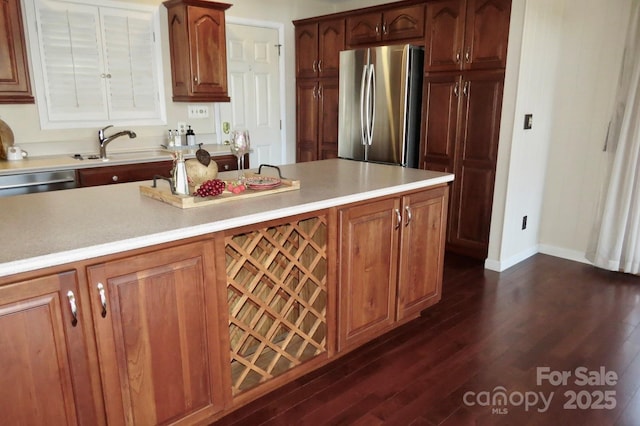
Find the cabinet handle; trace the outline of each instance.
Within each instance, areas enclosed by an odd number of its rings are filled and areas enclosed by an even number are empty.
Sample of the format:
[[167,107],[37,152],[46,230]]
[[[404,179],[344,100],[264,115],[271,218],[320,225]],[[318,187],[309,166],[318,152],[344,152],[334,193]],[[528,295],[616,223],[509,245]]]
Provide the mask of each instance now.
[[461,53],[458,51],[455,56],[455,61],[456,63],[460,63],[461,57]]
[[71,324],[75,327],[76,326],[78,321],[77,318],[77,306],[74,294],[71,290],[67,292],[67,297],[69,302],[71,313],[73,317]]
[[194,83],[198,83],[198,77],[196,76],[193,77]]
[[225,169],[223,170],[229,170],[229,165],[227,164],[225,164],[223,168]]
[[405,210],[407,214],[406,216],[405,227],[409,225],[411,223],[412,219],[412,213],[410,207],[411,206],[405,206]]
[[317,62],[318,61],[314,60],[312,66],[313,71],[315,74],[318,70],[318,67]]
[[119,178],[117,175],[113,175],[115,176],[112,176],[112,180],[113,182],[117,182]]
[[471,61],[470,50],[470,46],[465,53],[465,61],[468,63],[472,62]]
[[318,86],[318,97],[321,98],[323,97],[323,86]]
[[459,82],[456,82],[454,88],[454,95],[457,97],[459,97]]
[[396,219],[396,224],[395,229],[399,229],[402,223],[402,218],[401,213],[399,209],[395,209]]
[[104,319],[105,318],[107,314],[107,304],[104,286],[103,286],[102,282],[97,284],[97,288],[100,298],[102,309],[101,315]]
[[319,60],[318,63],[318,72],[322,73],[323,72],[322,67],[322,60]]
[[375,30],[376,34],[380,34],[380,26],[377,24],[375,28]]
[[465,82],[463,89],[463,94],[466,96],[470,95],[469,94],[469,81]]
[[388,30],[386,22],[382,24],[382,31],[384,35],[388,34]]

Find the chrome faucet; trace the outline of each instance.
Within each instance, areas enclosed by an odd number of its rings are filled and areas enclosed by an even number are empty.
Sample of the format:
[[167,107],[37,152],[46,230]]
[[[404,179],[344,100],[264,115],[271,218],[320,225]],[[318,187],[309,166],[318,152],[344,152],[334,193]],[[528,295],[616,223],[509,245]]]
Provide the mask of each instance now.
[[107,144],[113,140],[117,138],[122,136],[127,135],[131,138],[136,138],[137,136],[135,132],[127,130],[118,132],[110,136],[105,137],[104,131],[109,128],[114,126],[108,125],[98,131],[99,147],[99,153],[100,159],[107,159],[106,148]]

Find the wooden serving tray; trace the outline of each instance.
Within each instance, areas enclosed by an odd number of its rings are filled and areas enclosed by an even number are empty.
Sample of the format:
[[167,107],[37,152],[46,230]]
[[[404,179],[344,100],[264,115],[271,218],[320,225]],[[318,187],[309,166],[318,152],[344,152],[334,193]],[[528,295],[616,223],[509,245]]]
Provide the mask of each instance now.
[[[170,204],[170,205],[184,209],[212,205],[237,200],[259,197],[272,194],[291,191],[300,189],[300,181],[282,178],[281,183],[278,187],[270,189],[258,190],[247,188],[243,193],[235,194],[226,190],[221,194],[214,197],[198,197],[190,195],[177,195],[172,193],[170,188],[165,186],[163,188],[147,186],[140,186],[140,193],[151,198]],[[261,175],[254,173],[245,173],[245,177],[255,177]]]

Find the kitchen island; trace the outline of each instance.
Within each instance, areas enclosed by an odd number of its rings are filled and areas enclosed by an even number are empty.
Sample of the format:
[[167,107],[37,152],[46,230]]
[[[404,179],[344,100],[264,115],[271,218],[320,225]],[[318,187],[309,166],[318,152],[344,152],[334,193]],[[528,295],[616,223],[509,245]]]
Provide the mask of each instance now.
[[[19,379],[25,390],[0,397],[0,412],[8,413],[8,421],[33,423],[38,417],[62,419],[60,424],[153,424],[169,422],[193,424],[210,422],[291,380],[313,370],[413,318],[440,298],[448,184],[454,177],[449,174],[344,160],[326,160],[280,167],[285,178],[300,180],[300,190],[184,210],[141,195],[138,187],[151,182],[133,183],[8,197],[2,200],[4,217],[2,231],[5,248],[0,255],[0,326],[11,349],[0,354],[1,365],[19,364],[19,368],[0,374],[0,389],[8,389]],[[35,411],[30,395],[47,394],[47,405]]]

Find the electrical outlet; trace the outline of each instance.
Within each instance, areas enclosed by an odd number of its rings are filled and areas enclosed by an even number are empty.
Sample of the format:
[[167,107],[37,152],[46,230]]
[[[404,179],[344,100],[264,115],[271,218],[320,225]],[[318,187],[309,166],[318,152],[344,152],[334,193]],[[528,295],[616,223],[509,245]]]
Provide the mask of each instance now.
[[524,123],[524,128],[525,130],[532,129],[532,114],[525,114]]
[[191,103],[188,107],[188,117],[191,118],[208,118],[209,116],[209,107],[205,105],[191,105]]
[[529,218],[525,215],[524,217],[523,215],[522,222],[522,230],[525,230],[527,227],[527,218]]
[[187,128],[187,126],[185,122],[178,122],[177,125],[177,129],[180,135],[182,135],[186,134]]

